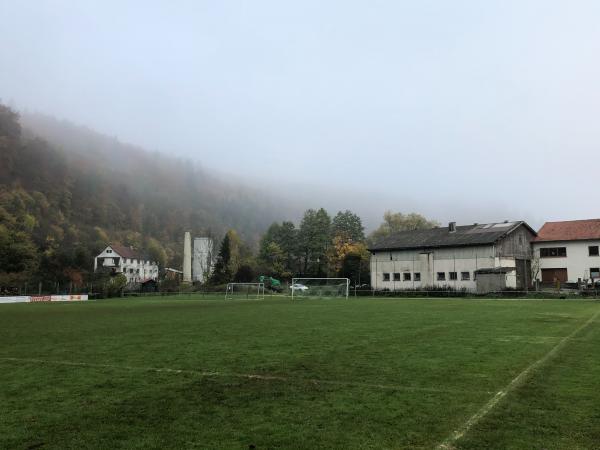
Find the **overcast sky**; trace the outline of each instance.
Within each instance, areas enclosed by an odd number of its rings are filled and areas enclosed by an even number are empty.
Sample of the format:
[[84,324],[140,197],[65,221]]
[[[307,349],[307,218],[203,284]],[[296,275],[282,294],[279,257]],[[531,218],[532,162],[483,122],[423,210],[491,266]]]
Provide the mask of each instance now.
[[[438,220],[463,223],[525,218],[536,227],[546,220],[600,217],[599,187],[600,183],[600,1],[555,0],[321,1],[224,1],[86,1],[0,0],[0,98],[20,108],[49,113],[154,150],[192,157],[205,165],[233,173],[261,176],[268,183],[290,184],[289,193],[299,193],[308,185],[316,207],[322,201],[380,216],[387,209],[420,212]],[[337,190],[326,202],[328,188]]]

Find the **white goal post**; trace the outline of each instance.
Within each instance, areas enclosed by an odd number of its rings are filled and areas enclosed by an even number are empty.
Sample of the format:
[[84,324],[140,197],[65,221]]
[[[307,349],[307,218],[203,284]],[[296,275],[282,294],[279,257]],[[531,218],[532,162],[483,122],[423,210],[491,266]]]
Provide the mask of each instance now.
[[349,290],[350,280],[347,278],[293,278],[290,286],[292,299],[299,297],[336,298],[349,298]]
[[265,287],[264,283],[251,283],[228,283],[226,289],[225,295],[225,299],[242,298],[247,298],[264,299],[265,295]]

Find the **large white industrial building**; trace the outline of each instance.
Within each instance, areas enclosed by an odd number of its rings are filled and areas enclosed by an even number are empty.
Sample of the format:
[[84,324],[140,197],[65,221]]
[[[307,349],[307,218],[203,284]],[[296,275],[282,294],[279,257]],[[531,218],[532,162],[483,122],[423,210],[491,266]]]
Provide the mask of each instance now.
[[422,230],[405,231],[388,236],[371,246],[371,283],[374,289],[402,290],[411,289],[442,288],[483,292],[507,289],[523,289],[530,285],[531,242],[536,236],[536,232],[523,221],[457,226],[452,222],[449,226]]

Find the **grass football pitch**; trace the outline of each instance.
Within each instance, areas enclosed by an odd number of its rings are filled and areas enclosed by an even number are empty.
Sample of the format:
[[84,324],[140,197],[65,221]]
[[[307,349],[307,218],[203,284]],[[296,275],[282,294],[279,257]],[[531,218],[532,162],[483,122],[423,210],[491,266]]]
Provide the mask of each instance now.
[[217,298],[138,298],[69,303],[0,305],[0,448],[98,448],[317,449],[443,448],[474,449],[600,449],[600,303],[589,301],[434,299],[371,299],[329,300],[276,298],[256,301]]

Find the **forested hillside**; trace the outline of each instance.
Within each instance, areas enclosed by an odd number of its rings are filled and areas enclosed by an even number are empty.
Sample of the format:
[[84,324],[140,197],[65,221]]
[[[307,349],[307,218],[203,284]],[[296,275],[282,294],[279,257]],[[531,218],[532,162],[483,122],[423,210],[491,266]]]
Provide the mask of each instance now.
[[110,241],[146,250],[163,265],[180,266],[183,234],[186,229],[192,231],[192,235],[210,235],[219,240],[229,228],[235,228],[247,242],[255,243],[270,224],[287,216],[274,198],[244,186],[228,182],[193,163],[146,151],[75,125],[42,115],[27,115],[21,118],[7,107],[0,105],[0,285],[37,280],[65,282],[81,280],[91,270],[94,255]]

